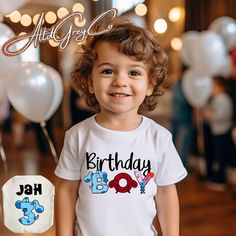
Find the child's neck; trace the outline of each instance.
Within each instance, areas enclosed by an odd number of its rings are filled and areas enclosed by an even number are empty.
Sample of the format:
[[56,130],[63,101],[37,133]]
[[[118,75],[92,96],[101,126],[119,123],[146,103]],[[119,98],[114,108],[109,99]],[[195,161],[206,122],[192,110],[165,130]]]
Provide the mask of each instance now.
[[138,128],[142,121],[142,117],[138,114],[137,114],[134,116],[130,117],[126,115],[119,115],[121,114],[114,115],[110,115],[102,113],[100,113],[96,115],[96,122],[101,126],[108,129],[119,131],[129,131]]

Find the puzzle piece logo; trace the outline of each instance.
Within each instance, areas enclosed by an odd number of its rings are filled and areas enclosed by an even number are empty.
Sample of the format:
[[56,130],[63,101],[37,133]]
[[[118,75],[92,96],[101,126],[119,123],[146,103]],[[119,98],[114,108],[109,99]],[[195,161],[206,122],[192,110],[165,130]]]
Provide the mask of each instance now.
[[41,206],[37,200],[32,200],[34,201],[30,202],[28,197],[25,197],[22,201],[19,200],[15,202],[15,206],[17,209],[21,209],[23,213],[24,217],[19,218],[19,222],[24,225],[32,225],[38,218],[39,220],[39,214],[36,215],[33,211],[33,210],[37,213],[41,213],[44,211],[44,207],[42,205]]

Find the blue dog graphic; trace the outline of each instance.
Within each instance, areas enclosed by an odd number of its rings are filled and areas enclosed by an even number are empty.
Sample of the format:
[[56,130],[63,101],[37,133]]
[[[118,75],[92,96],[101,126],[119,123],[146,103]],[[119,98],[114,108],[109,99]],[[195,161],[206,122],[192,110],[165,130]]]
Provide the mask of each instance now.
[[92,193],[97,194],[104,193],[108,191],[108,188],[107,181],[108,183],[107,174],[106,172],[97,171],[94,173],[90,171],[87,176],[84,177],[84,181],[87,183],[91,182],[91,186],[89,186],[91,190]]
[[15,202],[15,205],[17,209],[22,209],[23,212],[25,217],[23,217],[19,218],[19,222],[24,225],[30,225],[34,223],[39,217],[39,215],[36,216],[32,211],[34,210],[38,213],[42,213],[44,211],[44,207],[42,205],[41,206],[37,200],[32,200],[34,201],[30,202],[28,197],[26,197],[21,201],[19,200]]

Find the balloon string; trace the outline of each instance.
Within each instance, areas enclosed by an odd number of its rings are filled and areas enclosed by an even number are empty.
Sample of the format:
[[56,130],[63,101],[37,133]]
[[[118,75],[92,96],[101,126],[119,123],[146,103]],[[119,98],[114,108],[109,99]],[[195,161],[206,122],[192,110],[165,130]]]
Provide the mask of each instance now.
[[8,171],[8,168],[7,161],[4,149],[2,143],[2,133],[0,129],[0,153],[3,163],[5,173],[9,172]]
[[56,164],[58,163],[58,159],[56,151],[53,143],[50,137],[46,128],[46,123],[44,122],[40,122],[40,125],[42,129],[47,140],[50,147],[50,149],[52,153],[54,160]]

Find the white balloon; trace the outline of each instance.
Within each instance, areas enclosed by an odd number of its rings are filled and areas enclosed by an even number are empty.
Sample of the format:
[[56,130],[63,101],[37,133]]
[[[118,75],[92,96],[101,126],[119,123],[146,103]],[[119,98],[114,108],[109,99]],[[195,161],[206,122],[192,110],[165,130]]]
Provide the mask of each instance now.
[[204,106],[207,102],[211,94],[212,90],[212,79],[209,77],[205,76],[203,77],[198,75],[195,71],[191,70],[187,70],[183,75],[183,80],[182,85],[183,91],[189,103],[193,106],[199,108]]
[[11,38],[15,36],[14,32],[12,31],[10,27],[9,27],[3,23],[0,22],[0,102],[5,96],[6,98],[6,94],[5,81],[8,75],[9,71],[13,70],[15,65],[20,62],[20,58],[19,56],[13,57],[8,57],[3,54],[1,48],[4,43]]
[[6,94],[5,82],[3,78],[2,80],[0,77],[0,102],[5,98]]
[[191,48],[192,48],[194,44],[194,40],[196,39],[199,34],[199,32],[195,31],[186,31],[182,36],[182,47],[180,51],[180,58],[185,65],[187,66],[191,66],[192,62]]
[[49,76],[51,79],[53,83],[54,87],[53,100],[50,107],[48,112],[45,117],[45,121],[46,121],[51,118],[51,117],[55,112],[58,108],[62,100],[63,94],[63,86],[62,79],[59,73],[53,68],[49,66],[48,65],[48,70]]
[[[16,64],[16,63],[20,62],[21,58],[20,56],[14,56],[12,57],[6,56],[3,54],[1,49],[3,44],[8,40],[15,36],[14,32],[11,29],[11,28],[4,24],[0,22],[0,79],[6,77],[8,72],[13,69],[13,68]],[[16,50],[16,47],[12,45],[11,50]]]
[[35,122],[39,122],[44,121],[51,107],[53,101],[54,91],[54,84],[51,78],[51,76],[48,72],[48,68],[45,64],[41,63],[31,62],[21,62],[16,66],[15,71],[12,72],[10,77],[6,82],[7,91],[8,97],[13,107],[20,113],[30,120]]
[[[28,62],[38,62],[40,61],[39,48],[40,47],[36,47],[35,49],[33,42],[25,51],[20,54],[21,61]],[[16,47],[18,51],[19,50],[26,45],[29,39],[24,39],[16,43]]]
[[21,7],[29,1],[27,0],[0,0],[0,13],[4,15],[5,15],[9,14],[15,10]]
[[223,38],[226,48],[229,51],[235,47],[236,45],[236,22],[233,18],[225,16],[223,16],[216,19],[210,24],[208,29],[217,33]]
[[211,76],[216,75],[220,67],[224,66],[224,62],[226,57],[226,51],[225,46],[223,40],[219,35],[214,32],[210,31],[204,31],[199,34],[199,35],[194,41],[192,47],[191,46],[192,56],[192,68],[200,75],[206,75]]
[[225,58],[223,63],[221,67],[219,67],[219,69],[217,73],[217,75],[221,76],[225,78],[229,78],[231,76],[233,69],[233,63],[231,57],[232,56],[227,55]]

